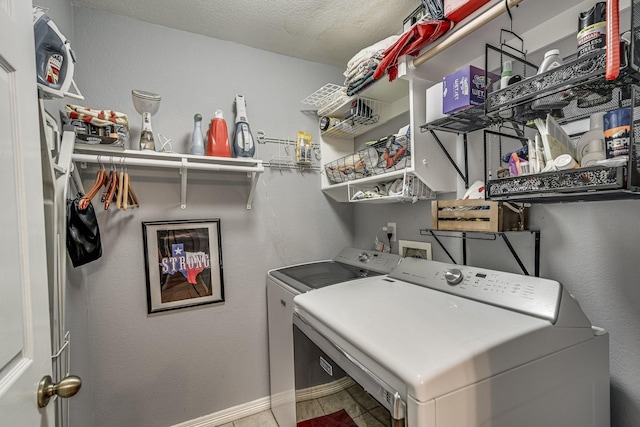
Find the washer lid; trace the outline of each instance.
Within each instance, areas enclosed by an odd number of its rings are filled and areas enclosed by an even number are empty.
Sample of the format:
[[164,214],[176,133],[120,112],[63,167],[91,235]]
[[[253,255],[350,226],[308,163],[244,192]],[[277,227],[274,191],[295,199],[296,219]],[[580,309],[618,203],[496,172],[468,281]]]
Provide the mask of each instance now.
[[376,272],[353,266],[333,261],[322,261],[318,262],[297,265],[270,271],[269,275],[278,279],[288,285],[301,292],[305,292],[312,289],[318,289],[327,286],[369,276],[376,276],[382,274]]
[[591,327],[560,328],[553,325],[550,321],[383,276],[339,284],[294,297],[296,312],[313,327],[348,353],[390,385],[406,384],[407,393],[417,400],[423,402],[521,365],[593,337]]
[[389,273],[396,267],[402,258],[398,254],[382,253],[378,252],[346,247],[332,260],[326,260],[299,264],[270,270],[268,275],[279,280],[301,292],[305,292],[327,286],[360,278],[376,276]]

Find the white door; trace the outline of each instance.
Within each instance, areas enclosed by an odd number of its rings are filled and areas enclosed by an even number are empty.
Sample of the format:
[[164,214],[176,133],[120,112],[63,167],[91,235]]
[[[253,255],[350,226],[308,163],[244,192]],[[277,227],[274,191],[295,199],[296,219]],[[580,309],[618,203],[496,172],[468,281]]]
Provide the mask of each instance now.
[[43,198],[33,31],[31,2],[23,0],[0,0],[0,178],[2,182],[0,219],[0,311],[0,423],[4,426],[53,426],[53,404],[40,410],[37,403],[37,387],[42,377],[52,373]]

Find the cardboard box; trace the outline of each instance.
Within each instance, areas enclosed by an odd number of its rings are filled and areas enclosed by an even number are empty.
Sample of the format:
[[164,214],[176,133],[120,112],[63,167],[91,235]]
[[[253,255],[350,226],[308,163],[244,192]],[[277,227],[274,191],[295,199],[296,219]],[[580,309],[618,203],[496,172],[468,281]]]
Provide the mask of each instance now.
[[443,3],[445,17],[457,24],[464,19],[480,8],[480,7],[489,2],[489,0],[444,0]]
[[[443,106],[442,113],[449,114],[474,106],[484,104],[485,74],[484,70],[474,66],[469,65],[451,74],[444,77],[442,86]],[[487,78],[490,84],[500,78],[496,74],[488,73]]]

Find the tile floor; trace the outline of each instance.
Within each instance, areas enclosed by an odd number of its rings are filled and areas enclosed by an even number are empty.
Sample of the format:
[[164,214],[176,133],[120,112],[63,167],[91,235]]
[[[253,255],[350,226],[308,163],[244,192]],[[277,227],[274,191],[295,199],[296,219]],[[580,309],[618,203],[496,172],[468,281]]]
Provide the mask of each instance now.
[[[341,409],[345,410],[359,427],[384,427],[389,425],[389,414],[378,405],[376,401],[366,394],[359,386],[355,385],[346,389],[330,395],[297,403],[297,419],[301,421],[333,413]],[[267,410],[220,426],[218,427],[279,427],[271,411]]]
[[330,395],[297,403],[297,421],[305,420],[328,414],[344,409],[359,427],[384,427],[390,425],[390,415],[371,397],[359,386],[354,384],[354,385],[346,389]]
[[229,423],[224,424],[218,427],[279,427],[273,415],[270,410],[268,410],[243,418],[239,419]]

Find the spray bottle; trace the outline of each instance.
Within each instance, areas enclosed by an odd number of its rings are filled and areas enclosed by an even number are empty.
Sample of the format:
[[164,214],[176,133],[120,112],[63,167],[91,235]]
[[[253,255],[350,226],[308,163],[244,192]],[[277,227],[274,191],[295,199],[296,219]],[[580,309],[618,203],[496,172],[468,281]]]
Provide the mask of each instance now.
[[206,156],[231,157],[231,149],[228,134],[227,125],[224,119],[222,110],[216,110],[213,118],[210,124],[209,130],[207,134],[207,139]]
[[190,153],[196,155],[204,155],[204,149],[203,138],[201,130],[201,126],[202,116],[199,114],[194,114],[194,129],[192,135],[192,140],[191,149]]

